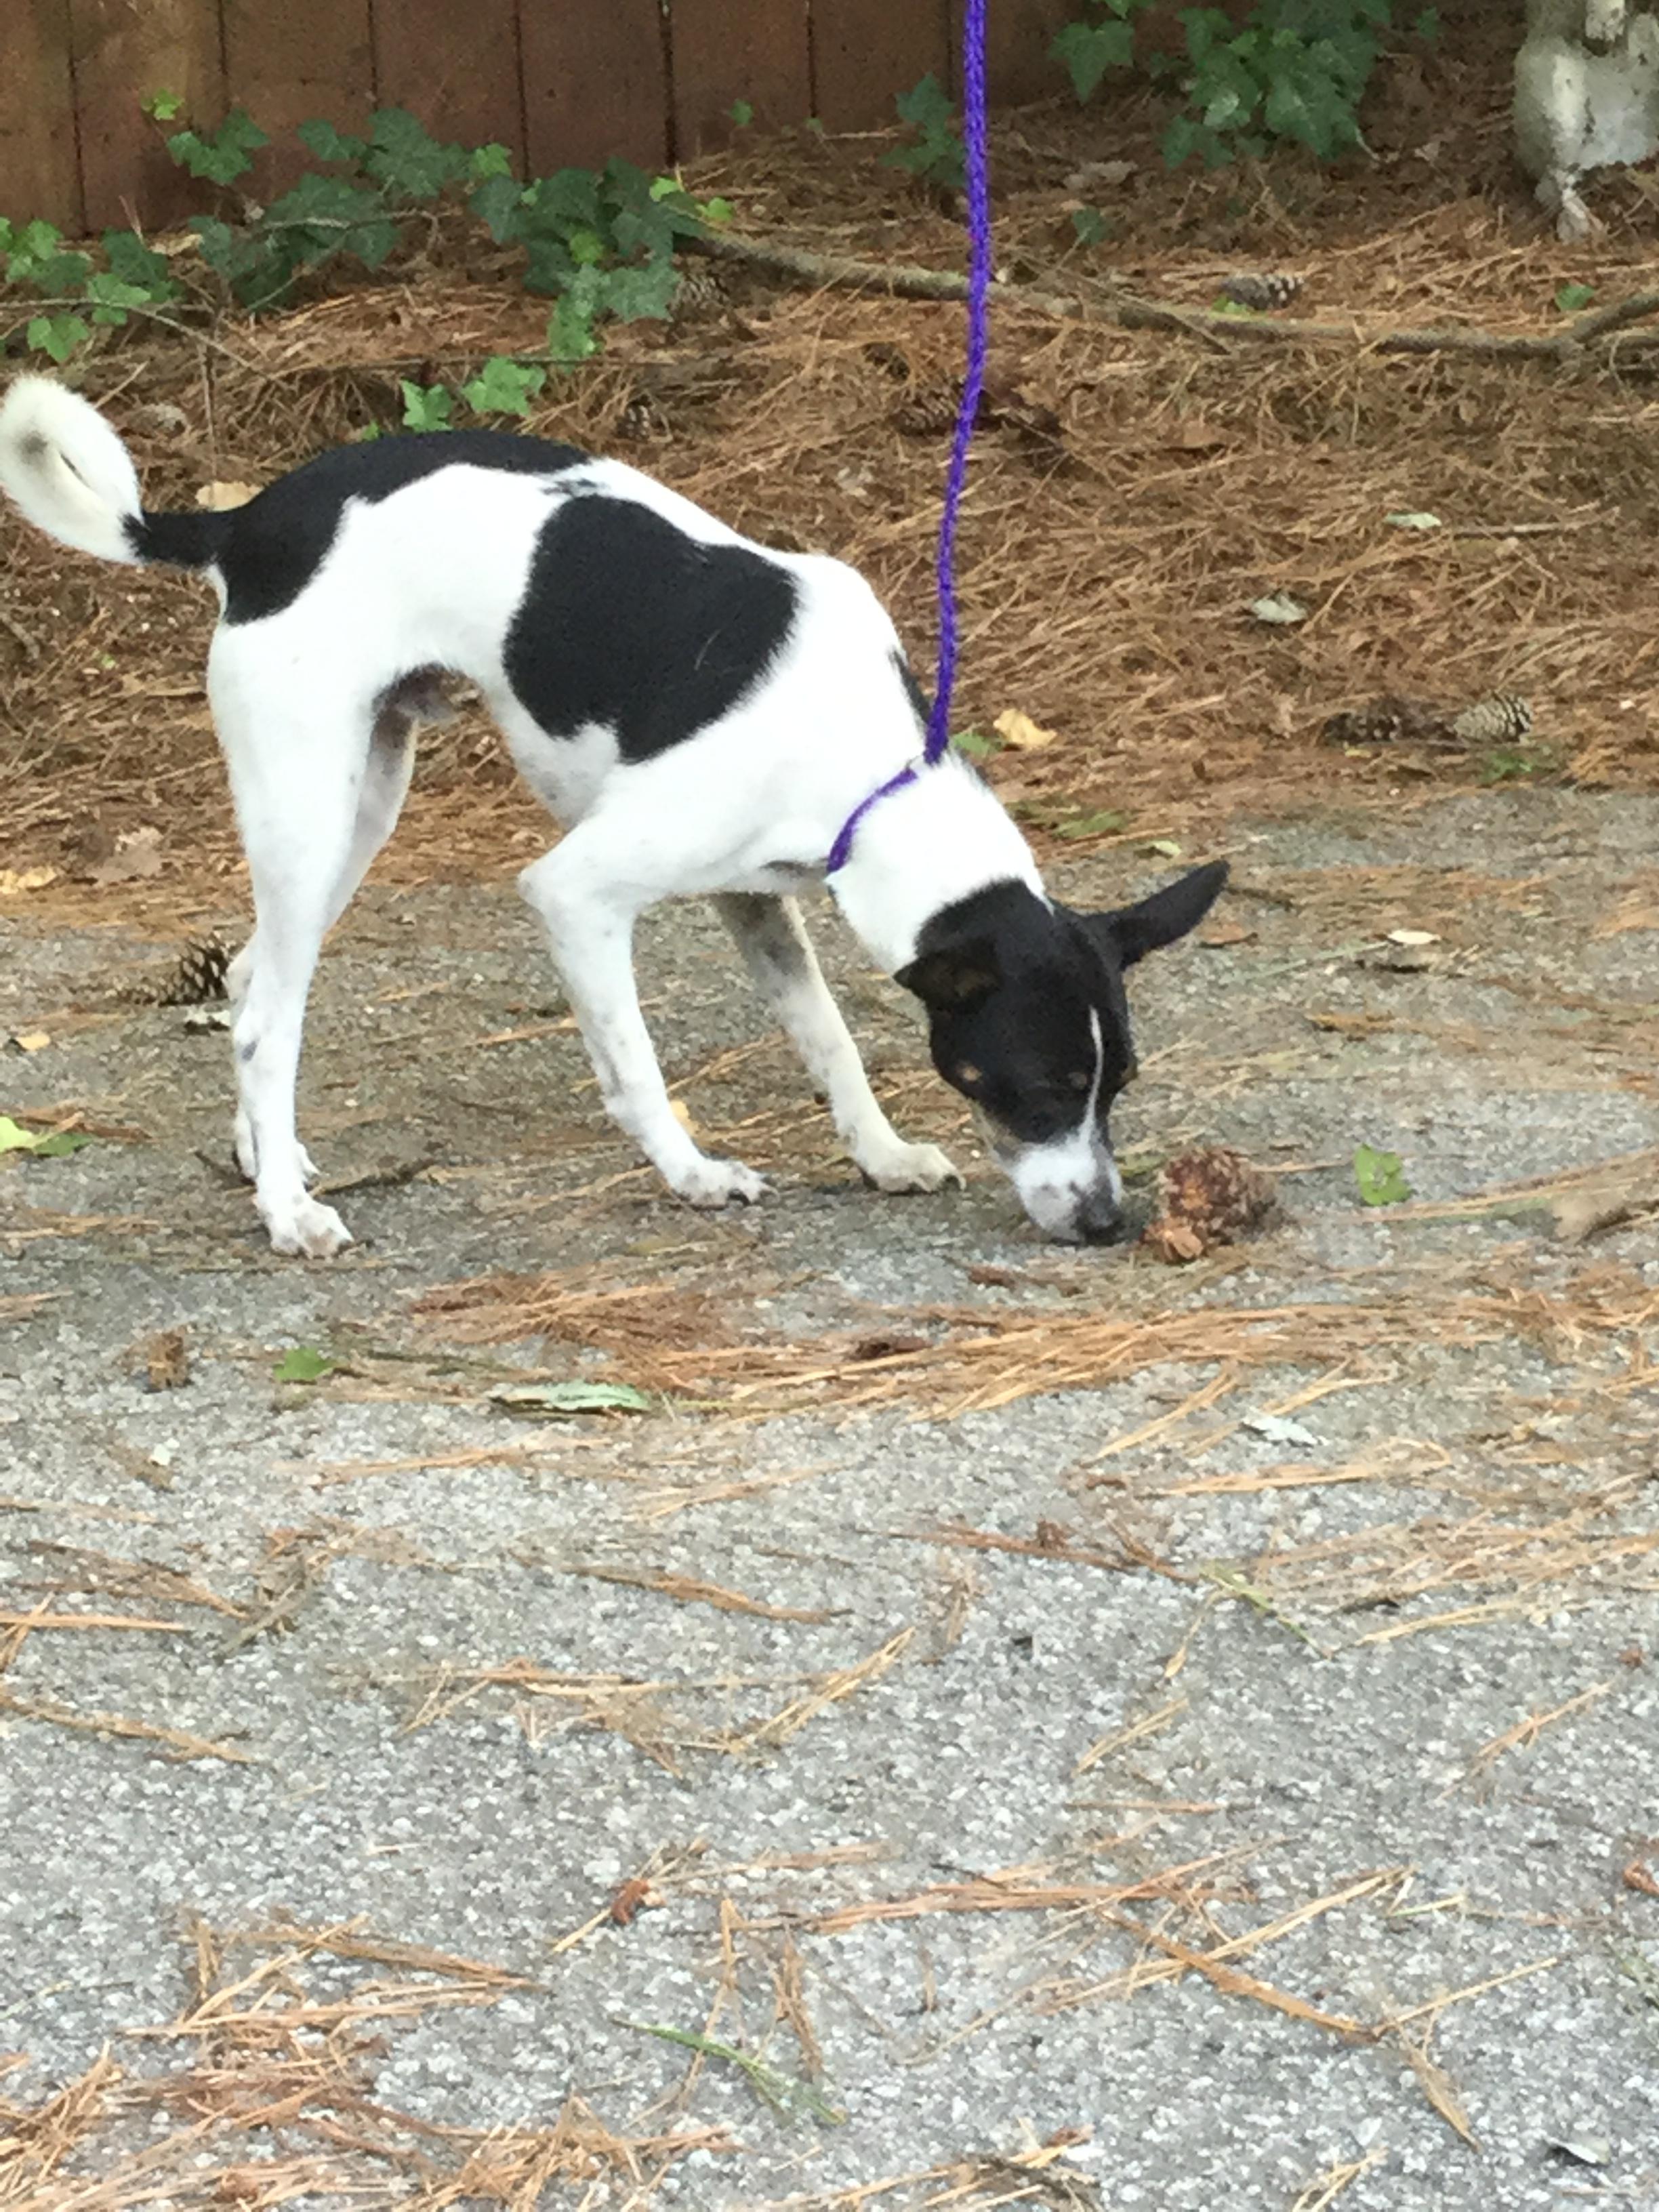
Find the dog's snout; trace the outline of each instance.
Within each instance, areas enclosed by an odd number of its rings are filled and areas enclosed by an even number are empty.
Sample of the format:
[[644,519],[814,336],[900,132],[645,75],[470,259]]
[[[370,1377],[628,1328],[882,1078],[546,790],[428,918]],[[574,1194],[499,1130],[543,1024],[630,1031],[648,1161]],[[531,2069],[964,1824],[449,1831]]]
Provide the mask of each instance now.
[[1104,1192],[1097,1192],[1085,1196],[1079,1209],[1077,1218],[1078,1231],[1082,1241],[1091,1243],[1109,1244],[1122,1242],[1127,1235],[1127,1225],[1121,1209],[1114,1197]]

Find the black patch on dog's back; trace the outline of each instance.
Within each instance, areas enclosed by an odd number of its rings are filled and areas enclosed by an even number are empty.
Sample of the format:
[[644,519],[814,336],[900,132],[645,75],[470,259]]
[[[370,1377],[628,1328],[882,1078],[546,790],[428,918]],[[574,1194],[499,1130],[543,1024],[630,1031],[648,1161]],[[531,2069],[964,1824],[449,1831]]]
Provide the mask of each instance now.
[[386,438],[329,450],[277,480],[243,507],[216,514],[148,514],[128,526],[128,538],[139,558],[198,568],[216,562],[226,581],[224,622],[234,626],[279,613],[297,598],[327,556],[348,501],[379,501],[441,468],[465,465],[553,477],[585,462],[588,457],[574,447],[504,432],[469,430]]
[[744,544],[702,543],[638,501],[579,492],[552,514],[540,532],[529,578],[506,641],[503,665],[514,692],[543,731],[561,738],[594,724],[614,731],[623,760],[635,763],[663,752],[720,718],[760,681],[790,636],[799,602],[795,579],[778,561]]

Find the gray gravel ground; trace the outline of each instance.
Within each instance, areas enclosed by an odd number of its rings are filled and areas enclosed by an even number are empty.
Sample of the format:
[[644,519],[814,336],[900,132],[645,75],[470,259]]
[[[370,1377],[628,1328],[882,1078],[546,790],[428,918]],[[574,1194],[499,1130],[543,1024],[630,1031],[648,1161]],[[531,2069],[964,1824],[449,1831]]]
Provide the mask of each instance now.
[[[526,914],[507,888],[364,894],[325,964],[310,1036],[307,1130],[361,1244],[326,1267],[272,1261],[228,1181],[224,1041],[120,994],[166,952],[115,927],[54,934],[8,902],[0,1033],[46,1030],[49,1047],[3,1055],[0,1112],[59,1104],[143,1135],[0,1169],[0,1613],[159,1619],[178,1630],[0,1630],[0,2049],[26,2055],[0,2095],[33,2109],[110,2047],[131,2081],[225,2079],[261,2042],[249,2029],[141,2039],[197,2001],[198,1927],[218,1931],[221,1986],[276,1956],[234,1936],[333,1928],[490,1963],[521,1985],[318,1951],[237,2004],[354,1998],[341,2092],[276,2129],[191,2137],[169,2203],[265,2202],[246,2170],[292,2154],[322,2160],[305,2202],[395,2202],[414,2170],[362,2161],[307,2124],[549,2130],[574,2096],[623,2137],[711,2132],[659,2179],[664,2204],[760,2208],[953,2166],[872,2199],[1147,2207],[1520,2208],[1659,2204],[1659,1532],[1652,1486],[1658,1269],[1651,1216],[1575,1246],[1528,1217],[1394,1220],[1356,1206],[1348,1158],[1361,1140],[1396,1149],[1419,1200],[1443,1200],[1659,1143],[1659,1009],[1653,989],[1659,804],[1531,793],[1248,830],[1235,846],[1243,942],[1171,953],[1137,979],[1143,1069],[1119,1133],[1132,1159],[1214,1137],[1285,1170],[1284,1226],[1184,1275],[1125,1252],[1069,1254],[1037,1243],[922,1066],[913,1017],[824,916],[818,933],[899,1121],[957,1148],[968,1191],[884,1201],[856,1185],[700,913],[654,924],[641,965],[664,1056],[701,1125],[776,1177],[772,1200],[745,1217],[698,1218],[659,1195],[603,1120]],[[929,1306],[1082,1313],[1401,1301],[1394,1337],[1332,1365],[1161,1366],[947,1419],[841,1406],[833,1383],[761,1417],[708,1397],[633,1418],[525,1424],[489,1399],[503,1367],[627,1379],[629,1358],[532,1342],[459,1352],[409,1310],[416,1292],[500,1267],[706,1292],[739,1335],[938,1334]],[[210,2107],[190,2092],[171,2118],[117,2100],[64,2169],[103,2177]],[[708,2033],[817,2092],[842,2119],[773,2112],[741,2069],[645,2034],[638,2022]],[[659,2176],[653,2160],[546,2185],[547,2203],[637,2202]],[[1068,889],[1119,896],[1165,864],[1129,851],[1073,868]],[[194,1362],[184,1388],[144,1387],[143,1340],[183,1326]],[[1494,1301],[1487,1341],[1460,1344],[1436,1317],[1459,1295]],[[744,1595],[782,1619],[639,1586],[672,1575]],[[272,1379],[296,1345],[341,1363],[309,1386]],[[1240,1426],[1327,1380],[1285,1437]],[[192,1735],[234,1759],[109,1730],[112,1717]],[[1436,932],[1420,969],[1390,967],[1394,927]],[[770,1739],[754,1731],[816,1688],[842,1692]],[[363,2026],[372,1982],[420,1990]],[[315,2037],[291,2022],[265,2049],[293,2065]],[[845,1908],[919,1899],[924,1909],[822,1924]],[[631,1920],[606,1908],[642,1872],[654,1885]],[[63,2173],[30,2203],[80,2203]]]

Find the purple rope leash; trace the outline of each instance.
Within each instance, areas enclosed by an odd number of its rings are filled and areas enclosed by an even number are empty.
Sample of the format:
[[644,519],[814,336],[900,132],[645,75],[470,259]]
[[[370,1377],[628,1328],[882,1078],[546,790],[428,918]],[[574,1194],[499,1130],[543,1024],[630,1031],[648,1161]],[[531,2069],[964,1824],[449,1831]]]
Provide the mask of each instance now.
[[987,137],[986,33],[987,0],[967,0],[963,25],[963,112],[969,246],[968,361],[944,498],[937,562],[939,639],[934,699],[923,755],[925,763],[933,764],[948,747],[957,653],[955,551],[957,521],[964,490],[969,450],[982,390],[988,347],[988,300],[993,246]]
[[[988,298],[993,253],[987,125],[986,40],[987,0],[965,0],[963,36],[963,127],[969,244],[968,358],[944,496],[937,556],[937,592],[939,614],[939,641],[934,694],[921,758],[922,765],[933,766],[947,750],[958,650],[955,570],[957,529],[988,352]],[[837,834],[826,865],[826,874],[834,874],[847,863],[861,819],[881,800],[917,780],[916,765],[908,765],[860,802]]]

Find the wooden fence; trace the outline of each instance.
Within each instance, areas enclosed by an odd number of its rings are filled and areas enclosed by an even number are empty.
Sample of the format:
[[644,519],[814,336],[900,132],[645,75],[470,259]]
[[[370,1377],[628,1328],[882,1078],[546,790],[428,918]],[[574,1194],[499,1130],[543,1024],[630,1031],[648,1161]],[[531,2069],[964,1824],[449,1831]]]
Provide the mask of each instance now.
[[[816,117],[832,132],[891,121],[893,95],[931,70],[954,84],[957,0],[0,0],[0,213],[15,220],[43,216],[70,231],[166,222],[201,206],[204,190],[174,170],[140,103],[161,89],[181,95],[191,121],[212,125],[234,105],[277,134],[313,115],[351,129],[376,106],[404,106],[442,138],[507,144],[530,175],[622,155],[646,166],[686,159],[730,135],[732,104],[747,101],[759,129]],[[1063,82],[1046,51],[1057,27],[1081,10],[1077,0],[990,0],[992,94],[1006,101],[1059,90]],[[281,143],[262,160],[264,188],[285,172]]]

